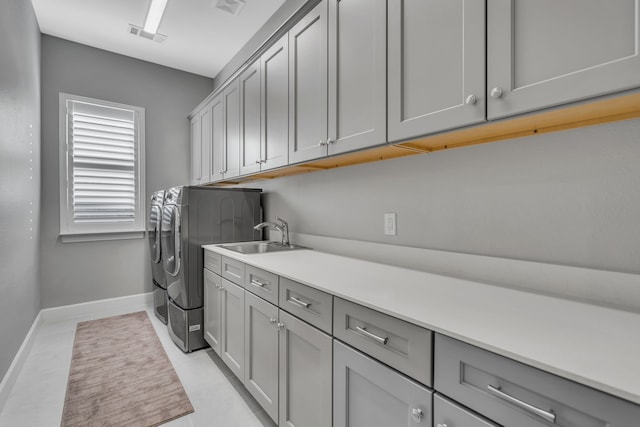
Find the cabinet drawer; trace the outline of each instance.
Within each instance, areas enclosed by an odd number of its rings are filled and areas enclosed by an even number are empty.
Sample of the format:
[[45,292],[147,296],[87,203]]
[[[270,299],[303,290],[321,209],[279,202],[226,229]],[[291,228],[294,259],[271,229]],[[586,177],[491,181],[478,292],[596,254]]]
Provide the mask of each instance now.
[[204,267],[212,272],[216,274],[221,275],[222,256],[219,254],[208,250],[204,250]]
[[241,262],[224,256],[222,256],[221,265],[221,276],[232,282],[241,286],[244,286],[245,269],[245,265]]
[[636,425],[640,417],[640,407],[631,403],[571,381],[448,337],[437,334],[435,340],[435,386],[437,390],[502,425],[524,427],[544,427],[554,424],[564,427],[625,427]]
[[335,297],[334,306],[334,336],[346,342],[403,373],[429,386],[432,384],[432,357],[432,332],[423,328],[370,309]]
[[278,276],[274,274],[258,268],[246,264],[245,269],[245,281],[244,285],[245,289],[275,305],[278,305]]
[[501,427],[493,423],[467,409],[460,406],[446,398],[436,393],[434,396],[434,406],[433,410],[434,416],[434,426],[439,427]]
[[332,334],[332,319],[333,299],[332,295],[291,280],[286,278],[280,278],[279,307],[329,334]]

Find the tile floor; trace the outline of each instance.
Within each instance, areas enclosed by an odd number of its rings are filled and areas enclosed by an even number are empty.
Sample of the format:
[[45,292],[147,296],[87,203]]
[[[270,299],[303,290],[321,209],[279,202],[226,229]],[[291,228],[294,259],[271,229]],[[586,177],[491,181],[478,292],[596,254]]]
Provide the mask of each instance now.
[[184,354],[171,340],[164,325],[155,316],[152,308],[144,307],[109,311],[64,321],[43,323],[8,399],[0,414],[0,426],[41,427],[60,426],[76,322],[145,309],[193,405],[195,412],[162,425],[170,427],[274,427],[275,425],[255,400],[251,397],[242,384],[211,349],[197,351],[190,354]]

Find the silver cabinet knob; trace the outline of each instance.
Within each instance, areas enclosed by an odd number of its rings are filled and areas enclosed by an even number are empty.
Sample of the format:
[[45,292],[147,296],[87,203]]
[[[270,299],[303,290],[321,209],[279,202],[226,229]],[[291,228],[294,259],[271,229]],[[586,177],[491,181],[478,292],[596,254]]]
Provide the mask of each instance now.
[[275,318],[270,318],[269,321],[271,324],[275,324],[277,323],[277,319]]
[[263,162],[260,160],[256,160],[255,162],[256,164],[260,164]]
[[323,141],[325,140],[320,140],[318,145],[322,147],[323,146],[327,145],[327,142]]
[[465,100],[465,103],[468,105],[472,105],[476,104],[477,100],[477,98],[474,94],[470,94]]
[[424,415],[423,411],[421,409],[417,408],[413,408],[411,411],[411,414],[414,419],[416,422],[420,422],[422,419]]
[[277,323],[276,325],[279,330],[280,330],[285,327],[285,324],[283,323]]
[[490,93],[490,96],[494,98],[498,98],[502,97],[503,93],[503,89],[499,87],[496,87],[492,89]]
[[332,139],[330,137],[327,141],[328,144],[332,144],[336,142]]

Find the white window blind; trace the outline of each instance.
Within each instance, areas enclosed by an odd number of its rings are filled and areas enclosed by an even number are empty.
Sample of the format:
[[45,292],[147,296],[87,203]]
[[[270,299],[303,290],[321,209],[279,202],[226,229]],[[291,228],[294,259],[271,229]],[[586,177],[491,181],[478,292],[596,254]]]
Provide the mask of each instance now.
[[65,122],[64,155],[66,172],[64,190],[61,187],[61,196],[66,199],[61,201],[61,234],[81,234],[138,231],[143,229],[143,191],[141,170],[143,161],[141,118],[145,113],[143,109],[84,98],[61,94],[61,103],[64,95]]

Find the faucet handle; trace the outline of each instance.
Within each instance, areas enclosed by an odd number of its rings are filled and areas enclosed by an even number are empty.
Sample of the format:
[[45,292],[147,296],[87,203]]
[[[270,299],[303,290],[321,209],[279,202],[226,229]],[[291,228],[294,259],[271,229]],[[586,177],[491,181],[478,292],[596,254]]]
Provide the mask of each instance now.
[[286,221],[279,217],[277,217],[277,220],[279,220],[285,228],[286,226],[287,228],[288,224]]

